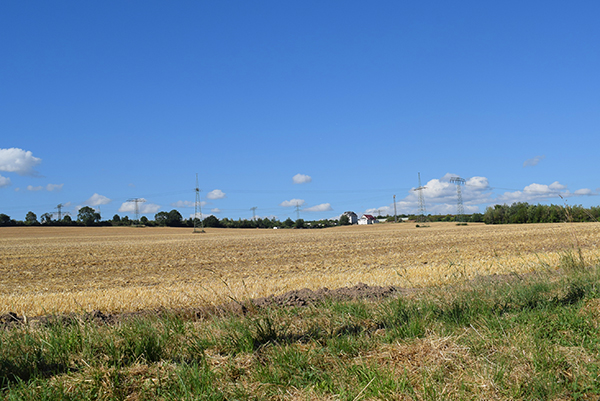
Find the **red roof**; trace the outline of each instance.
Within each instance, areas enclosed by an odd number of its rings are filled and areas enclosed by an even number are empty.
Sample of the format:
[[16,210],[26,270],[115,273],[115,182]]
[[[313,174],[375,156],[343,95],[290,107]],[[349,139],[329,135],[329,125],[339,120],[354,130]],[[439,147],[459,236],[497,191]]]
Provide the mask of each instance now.
[[366,214],[362,216],[366,218],[369,220],[376,220],[374,219],[376,218],[371,215]]

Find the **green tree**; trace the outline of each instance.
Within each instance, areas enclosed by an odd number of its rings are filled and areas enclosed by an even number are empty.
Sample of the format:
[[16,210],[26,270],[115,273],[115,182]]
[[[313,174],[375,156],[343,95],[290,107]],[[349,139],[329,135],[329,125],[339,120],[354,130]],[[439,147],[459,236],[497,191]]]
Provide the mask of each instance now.
[[144,225],[148,224],[148,220],[149,221],[147,217],[146,216],[142,216],[140,219],[140,223]]
[[30,211],[26,214],[25,221],[25,223],[28,225],[34,225],[39,224],[37,219],[37,215],[34,212]]
[[72,223],[72,219],[69,215],[65,215],[63,219],[63,223],[66,225],[71,225]]
[[40,220],[41,219],[42,224],[50,224],[52,220],[52,214],[50,213],[45,213],[41,216]]
[[81,222],[86,226],[90,226],[100,221],[101,217],[99,213],[95,212],[95,210],[89,206],[85,206],[79,209],[78,216],[77,220]]
[[121,221],[121,219],[119,215],[117,214],[115,214],[112,219],[113,225],[120,225]]
[[0,214],[0,226],[7,226],[11,225],[11,217],[5,214]]
[[306,225],[304,220],[302,219],[297,219],[295,223],[294,222],[294,227],[298,229],[305,228]]
[[294,221],[290,218],[289,217],[283,222],[283,226],[286,228],[290,228],[294,226]]
[[173,209],[168,213],[167,224],[169,226],[173,227],[182,225],[182,216],[177,210]]
[[203,223],[204,227],[221,227],[221,224],[218,218],[213,215],[210,215],[203,220]]
[[161,226],[166,226],[169,217],[169,213],[167,212],[161,211],[156,214],[154,219],[157,224]]
[[339,220],[339,224],[343,226],[346,225],[351,225],[350,220],[348,216],[344,214],[344,215],[341,216]]

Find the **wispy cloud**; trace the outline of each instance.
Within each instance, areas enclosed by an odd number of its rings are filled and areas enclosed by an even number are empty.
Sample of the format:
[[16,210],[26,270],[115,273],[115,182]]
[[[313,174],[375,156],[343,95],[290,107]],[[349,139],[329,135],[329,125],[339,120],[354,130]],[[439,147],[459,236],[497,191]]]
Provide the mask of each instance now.
[[27,188],[28,191],[33,191],[35,192],[40,191],[44,189],[42,186],[36,186],[28,185]]
[[21,175],[26,175],[35,176],[39,174],[35,171],[34,167],[41,163],[42,159],[33,156],[31,151],[26,151],[19,148],[9,148],[7,149],[0,149],[0,171],[11,172]]
[[218,208],[213,208],[212,210],[211,208],[211,213],[216,214],[220,214],[221,212],[222,211]]
[[317,212],[332,211],[333,209],[330,204],[331,203],[324,203],[322,204],[316,205],[308,208],[302,209],[303,211],[308,212]]
[[1,174],[0,177],[0,188],[5,187],[11,185],[11,181],[10,178],[6,177],[3,177]]
[[221,199],[226,197],[226,195],[224,192],[219,189],[215,189],[207,194],[207,198],[212,200]]
[[46,190],[50,192],[54,192],[53,191],[57,192],[63,189],[64,184],[49,184],[46,186]]
[[312,181],[312,177],[302,174],[295,174],[297,175],[293,176],[293,180],[294,184],[300,184],[309,183]]
[[[170,204],[172,207],[181,208],[185,208],[194,207],[196,206],[196,202],[190,201],[181,201],[181,200]],[[204,206],[208,204],[206,203],[208,202],[202,201],[198,204],[201,206]]]
[[279,206],[284,207],[292,207],[301,206],[305,204],[305,200],[299,199],[293,199],[289,200],[286,200],[279,204]]
[[523,163],[523,167],[534,166],[538,165],[541,161],[545,159],[545,155],[540,155],[542,156],[535,156],[534,158],[528,159]]

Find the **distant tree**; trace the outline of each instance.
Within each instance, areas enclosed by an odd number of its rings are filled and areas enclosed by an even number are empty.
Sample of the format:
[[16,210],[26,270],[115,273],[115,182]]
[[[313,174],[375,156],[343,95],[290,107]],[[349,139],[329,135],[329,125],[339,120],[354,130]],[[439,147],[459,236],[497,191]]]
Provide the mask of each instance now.
[[30,211],[26,214],[25,221],[26,225],[34,225],[39,224],[37,219],[37,215],[34,212]]
[[297,219],[295,223],[294,222],[294,227],[298,229],[305,228],[306,224],[304,220],[302,219]]
[[65,215],[63,219],[63,223],[66,225],[71,225],[72,223],[72,219],[69,215]]
[[294,222],[291,218],[287,218],[283,223],[283,226],[286,228],[290,228],[294,226]]
[[112,219],[113,225],[119,225],[121,223],[121,219],[119,215],[117,214],[115,214]]
[[7,226],[12,225],[10,216],[9,216],[5,214],[0,214],[0,226]]
[[142,216],[140,219],[140,223],[144,225],[147,225],[149,220],[148,219],[146,216]]
[[168,214],[167,225],[172,227],[177,226],[181,226],[182,224],[182,216],[177,210],[173,209]]
[[203,220],[203,223],[204,227],[221,227],[221,224],[218,218],[213,215],[210,215]]
[[339,220],[339,224],[342,225],[351,225],[349,217],[346,215],[342,215]]
[[52,219],[52,214],[50,213],[45,213],[40,217],[42,224],[46,225],[51,223]]
[[155,214],[155,221],[158,225],[163,226],[167,225],[167,222],[169,218],[169,213],[167,212],[162,211]]
[[131,225],[131,221],[128,216],[124,216],[121,220],[121,225]]
[[101,217],[99,213],[95,212],[95,210],[88,206],[83,206],[79,211],[77,220],[81,222],[86,226],[90,226],[100,221]]

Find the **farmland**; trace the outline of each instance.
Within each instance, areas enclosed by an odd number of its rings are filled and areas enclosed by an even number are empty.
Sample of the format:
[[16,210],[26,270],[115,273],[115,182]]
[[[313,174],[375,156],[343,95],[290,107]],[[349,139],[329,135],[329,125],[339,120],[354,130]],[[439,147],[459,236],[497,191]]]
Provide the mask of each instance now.
[[138,228],[26,227],[4,228],[0,230],[0,314],[11,311],[27,316],[94,310],[121,312],[155,308],[190,307],[265,296],[302,288],[339,287],[354,285],[360,282],[372,285],[395,285],[405,287],[425,287],[449,284],[483,275],[515,273],[520,274],[542,269],[557,269],[566,256],[579,255],[579,248],[587,263],[597,263],[599,257],[600,223],[486,226],[482,225],[457,226],[450,223],[436,223],[427,228],[417,228],[412,224],[389,224],[343,227],[320,230],[255,230],[209,229],[203,234],[193,234],[190,229],[166,228]]

